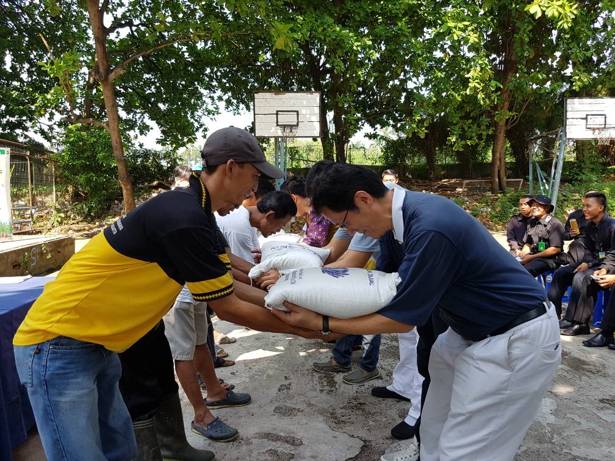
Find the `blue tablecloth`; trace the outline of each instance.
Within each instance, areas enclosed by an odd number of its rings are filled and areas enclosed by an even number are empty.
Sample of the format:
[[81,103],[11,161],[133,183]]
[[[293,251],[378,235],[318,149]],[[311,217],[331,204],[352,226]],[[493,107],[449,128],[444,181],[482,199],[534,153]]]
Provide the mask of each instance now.
[[11,450],[26,440],[28,431],[34,426],[34,419],[25,388],[20,383],[15,367],[12,340],[16,331],[32,304],[42,292],[44,284],[56,277],[52,275],[44,277],[33,277],[20,283],[8,284],[0,283],[0,461],[11,460]]

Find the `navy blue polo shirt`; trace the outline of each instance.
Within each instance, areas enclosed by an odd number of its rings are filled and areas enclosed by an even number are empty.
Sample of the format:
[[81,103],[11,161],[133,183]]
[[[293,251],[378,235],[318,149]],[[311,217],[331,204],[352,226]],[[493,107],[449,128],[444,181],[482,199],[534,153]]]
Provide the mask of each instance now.
[[[396,212],[394,196],[393,216],[394,230],[390,231],[381,238],[381,255],[378,266],[380,270],[398,271],[402,280],[395,298],[378,313],[399,322],[412,325],[423,325],[429,318],[434,309],[439,309],[451,327],[458,333],[467,338],[484,336],[505,325],[518,316],[539,306],[546,297],[543,288],[489,233],[477,220],[448,199],[435,195],[406,191],[402,189],[394,192],[404,194],[403,201],[398,197],[397,202],[402,208]],[[403,239],[399,230],[403,225]]]

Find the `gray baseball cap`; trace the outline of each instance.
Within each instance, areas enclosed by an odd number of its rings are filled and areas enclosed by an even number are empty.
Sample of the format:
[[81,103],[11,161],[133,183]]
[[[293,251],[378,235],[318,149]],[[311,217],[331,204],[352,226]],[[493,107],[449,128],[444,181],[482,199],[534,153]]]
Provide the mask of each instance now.
[[245,130],[235,127],[227,127],[214,132],[207,138],[204,146],[201,152],[204,167],[220,165],[225,163],[229,160],[233,160],[238,163],[250,163],[264,175],[270,178],[282,178],[284,175],[282,171],[274,166],[267,162],[264,154],[255,137]]

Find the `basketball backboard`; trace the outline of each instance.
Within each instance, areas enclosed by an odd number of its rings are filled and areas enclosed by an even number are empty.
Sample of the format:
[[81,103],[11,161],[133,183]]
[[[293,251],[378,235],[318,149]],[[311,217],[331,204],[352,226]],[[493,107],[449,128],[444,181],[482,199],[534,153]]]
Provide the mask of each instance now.
[[255,136],[260,137],[289,137],[316,138],[320,137],[320,92],[259,92],[254,94],[254,118]]
[[570,140],[615,139],[615,98],[568,98],[566,101],[566,138]]

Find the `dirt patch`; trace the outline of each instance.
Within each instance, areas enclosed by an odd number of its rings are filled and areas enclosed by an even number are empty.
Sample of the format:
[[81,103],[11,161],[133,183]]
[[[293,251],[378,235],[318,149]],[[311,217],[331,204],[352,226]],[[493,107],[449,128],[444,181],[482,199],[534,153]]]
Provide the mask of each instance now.
[[265,459],[272,461],[289,461],[293,459],[294,459],[295,455],[292,453],[282,451],[275,449],[269,449],[265,451],[265,453],[268,457]]
[[260,439],[267,440],[273,442],[278,442],[287,444],[296,447],[302,446],[304,442],[300,439],[292,436],[273,433],[265,432],[257,433],[251,437],[255,439]]
[[304,411],[302,409],[286,405],[278,405],[273,409],[273,413],[278,415],[280,416],[291,417],[296,416]]

